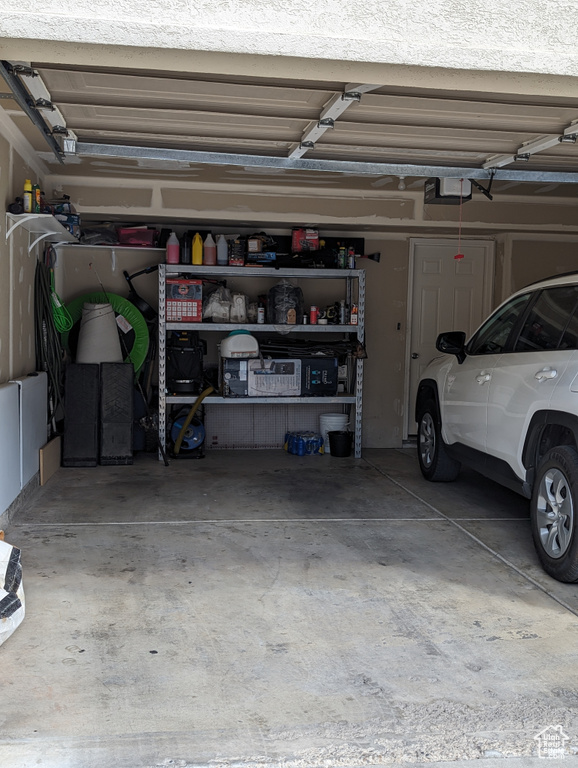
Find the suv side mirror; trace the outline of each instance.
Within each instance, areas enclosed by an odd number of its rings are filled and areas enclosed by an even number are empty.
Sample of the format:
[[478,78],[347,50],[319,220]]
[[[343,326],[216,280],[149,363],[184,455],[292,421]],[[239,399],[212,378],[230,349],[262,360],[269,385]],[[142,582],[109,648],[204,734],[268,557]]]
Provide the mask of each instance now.
[[465,359],[465,349],[466,333],[459,331],[453,331],[440,334],[436,341],[436,349],[445,354],[452,354],[456,356],[460,365]]

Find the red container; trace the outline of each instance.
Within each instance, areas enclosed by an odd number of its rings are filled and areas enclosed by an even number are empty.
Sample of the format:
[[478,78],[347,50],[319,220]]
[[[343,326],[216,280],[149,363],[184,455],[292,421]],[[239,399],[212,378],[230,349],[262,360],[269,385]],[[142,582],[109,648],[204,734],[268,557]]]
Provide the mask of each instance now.
[[134,246],[139,247],[155,247],[158,240],[158,232],[156,229],[140,228],[117,228],[117,234],[120,245]]
[[314,229],[300,228],[294,228],[292,231],[292,251],[297,252],[317,250],[319,249],[319,235],[318,230]]

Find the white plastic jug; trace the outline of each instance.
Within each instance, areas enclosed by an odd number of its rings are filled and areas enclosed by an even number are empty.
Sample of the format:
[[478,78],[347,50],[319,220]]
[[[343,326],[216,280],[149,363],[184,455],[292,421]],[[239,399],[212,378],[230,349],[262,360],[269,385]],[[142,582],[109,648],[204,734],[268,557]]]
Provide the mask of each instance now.
[[222,266],[228,266],[228,243],[224,235],[222,234],[217,237],[217,265]]

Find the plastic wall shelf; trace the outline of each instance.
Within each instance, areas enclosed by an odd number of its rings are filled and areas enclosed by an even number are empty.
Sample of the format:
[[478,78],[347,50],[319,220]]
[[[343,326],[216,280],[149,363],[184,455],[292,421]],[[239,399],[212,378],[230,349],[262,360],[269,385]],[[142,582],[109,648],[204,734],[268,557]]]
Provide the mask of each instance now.
[[40,242],[46,240],[53,243],[78,243],[78,239],[69,232],[55,217],[50,214],[16,214],[6,213],[6,240],[17,228],[22,228],[28,232],[29,236],[28,253]]

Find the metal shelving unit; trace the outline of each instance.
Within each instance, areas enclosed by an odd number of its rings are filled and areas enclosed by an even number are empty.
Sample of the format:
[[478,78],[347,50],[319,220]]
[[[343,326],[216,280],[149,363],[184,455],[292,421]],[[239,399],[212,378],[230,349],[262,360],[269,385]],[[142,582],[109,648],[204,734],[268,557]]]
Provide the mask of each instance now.
[[[161,444],[166,447],[167,405],[178,404],[193,404],[197,398],[192,395],[169,395],[166,391],[166,332],[172,330],[186,330],[226,332],[237,329],[244,329],[254,332],[278,332],[296,334],[306,334],[331,333],[335,334],[354,333],[360,342],[364,343],[365,299],[365,271],[354,269],[278,269],[267,267],[232,267],[194,266],[159,264],[159,341],[158,348],[159,370],[159,436]],[[345,280],[348,305],[355,295],[358,308],[358,325],[298,325],[294,326],[267,324],[171,323],[165,322],[165,282],[167,277],[181,275],[190,278],[206,278],[233,277],[258,279],[266,277],[334,280]],[[204,403],[209,405],[310,404],[331,404],[343,406],[355,406],[354,450],[356,459],[361,457],[363,390],[363,360],[358,358],[355,362],[355,391],[348,394],[324,397],[268,397],[226,398],[216,395],[206,397]],[[354,282],[358,290],[354,293]]]

